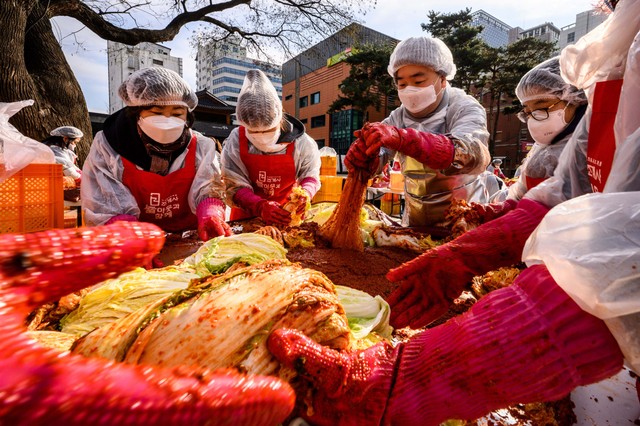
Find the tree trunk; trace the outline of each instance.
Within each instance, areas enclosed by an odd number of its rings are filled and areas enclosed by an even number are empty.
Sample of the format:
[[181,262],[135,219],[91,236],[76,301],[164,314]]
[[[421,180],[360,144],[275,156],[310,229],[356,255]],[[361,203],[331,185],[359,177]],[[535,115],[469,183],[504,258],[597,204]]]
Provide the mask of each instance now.
[[47,11],[39,0],[1,0],[0,5],[0,20],[3,24],[2,32],[4,45],[0,50],[0,74],[4,76],[0,83],[0,98],[4,103],[30,99],[35,101],[33,106],[27,107],[12,117],[11,123],[25,135],[39,141],[47,137],[52,129],[64,125],[70,125],[80,128],[85,135],[77,149],[81,164],[85,158],[92,140],[91,125],[85,99],[78,83],[53,32]]

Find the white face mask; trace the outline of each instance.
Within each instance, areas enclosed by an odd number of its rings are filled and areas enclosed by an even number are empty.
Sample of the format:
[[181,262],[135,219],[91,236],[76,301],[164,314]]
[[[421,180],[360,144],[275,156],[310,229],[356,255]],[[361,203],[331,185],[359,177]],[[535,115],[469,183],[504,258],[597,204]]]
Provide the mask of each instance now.
[[186,121],[178,117],[167,117],[163,115],[153,115],[145,118],[139,117],[138,124],[141,130],[148,136],[155,141],[162,144],[167,144],[175,142],[182,134],[186,125]]
[[568,125],[564,120],[565,111],[566,107],[565,109],[549,112],[549,115],[547,119],[540,121],[535,120],[531,116],[527,121],[527,125],[532,138],[538,143],[544,145],[549,145],[557,135],[563,131]]
[[408,86],[398,90],[398,95],[403,105],[410,113],[415,114],[422,112],[434,103],[437,99],[438,94],[436,94],[434,85],[430,85],[425,87]]
[[72,151],[75,151],[76,147],[76,144],[74,143],[70,143],[67,148]]
[[250,133],[248,130],[246,133],[247,139],[258,149],[263,152],[271,153],[280,151],[284,148],[286,144],[279,144],[277,143],[281,133],[279,126],[275,131],[271,132],[259,133]]

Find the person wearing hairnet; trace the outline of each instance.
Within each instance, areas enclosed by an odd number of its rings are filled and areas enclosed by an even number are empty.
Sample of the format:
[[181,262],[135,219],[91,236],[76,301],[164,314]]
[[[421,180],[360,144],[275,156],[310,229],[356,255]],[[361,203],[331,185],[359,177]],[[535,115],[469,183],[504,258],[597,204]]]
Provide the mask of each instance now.
[[523,162],[519,179],[512,185],[492,195],[490,204],[480,204],[472,203],[472,207],[480,214],[481,220],[485,222],[505,214],[513,208],[526,192],[552,176],[557,165],[559,157],[584,115],[587,108],[587,100],[585,92],[564,81],[560,72],[560,57],[554,57],[537,65],[522,77],[516,88],[516,94],[524,109],[518,114],[519,119],[526,124],[535,143]]
[[305,133],[304,125],[297,119],[287,114],[283,114],[282,103],[273,85],[262,71],[255,69],[247,71],[238,99],[236,110],[236,116],[241,125],[233,130],[223,144],[222,159],[222,168],[227,194],[227,199],[232,205],[230,220],[239,220],[251,217],[260,217],[269,225],[288,225],[291,220],[291,213],[281,207],[289,199],[292,189],[298,184],[304,192],[297,213],[303,215],[307,200],[311,200],[320,187],[319,173],[320,167],[320,155],[316,142]]
[[[562,398],[578,386],[597,382],[620,372],[624,360],[638,373],[640,369],[639,357],[631,358],[640,353],[637,320],[633,330],[612,328],[597,312],[588,311],[564,289],[576,282],[557,282],[545,265],[537,261],[522,272],[512,285],[489,293],[465,313],[394,346],[384,342],[362,351],[335,351],[319,345],[296,330],[276,329],[268,339],[268,348],[279,360],[313,383],[304,399],[313,406],[304,413],[313,424],[355,424],[366,421],[372,424],[407,424],[436,425],[448,419],[477,419],[491,411],[517,403],[548,401]],[[599,27],[562,51],[560,62],[563,77],[571,84],[586,91],[590,106],[562,153],[554,175],[526,193],[516,209],[461,236],[455,242],[442,245],[391,271],[387,277],[401,288],[389,298],[393,326],[422,327],[434,318],[432,306],[446,304],[475,275],[520,261],[525,241],[553,206],[552,217],[567,204],[570,212],[575,201],[594,200],[591,207],[575,213],[589,214],[599,196],[628,194],[627,201],[637,202],[640,189],[640,117],[637,113],[640,87],[640,1],[619,0],[614,13]],[[617,259],[615,268],[628,276],[626,283],[637,284],[639,218],[635,209],[620,228],[610,221],[605,229],[615,232],[615,240],[626,247],[626,254]],[[602,295],[613,305],[626,301],[633,293],[612,290]],[[609,245],[607,237],[598,240],[601,246]],[[546,235],[552,245],[554,236]],[[635,305],[635,319],[640,307]],[[602,189],[606,194],[592,193]]]
[[[455,77],[456,69],[450,49],[440,39],[424,36],[405,39],[397,45],[391,55],[388,71],[395,81],[402,104],[380,123],[368,123],[360,130],[345,159],[345,165],[351,169],[358,168],[370,171],[372,162],[383,164],[397,152],[405,180],[405,207],[402,222],[404,226],[433,226],[442,223],[447,209],[454,198],[483,203],[490,201],[484,179],[478,177],[486,168],[490,160],[487,143],[489,136],[486,126],[486,112],[477,100],[460,89],[451,87],[447,82]],[[380,146],[381,161],[369,159],[377,153]]]
[[50,136],[42,142],[50,147],[54,155],[56,163],[63,165],[63,175],[68,176],[74,179],[76,186],[80,187],[82,171],[77,164],[77,156],[75,152],[75,148],[83,136],[83,132],[78,128],[71,126],[61,126],[51,131]]
[[218,155],[214,141],[190,129],[194,119],[193,110],[197,104],[197,97],[186,81],[174,71],[158,67],[150,67],[133,72],[121,85],[118,94],[127,106],[106,118],[102,131],[97,133],[84,164],[81,194],[85,220],[89,226],[107,224],[117,221],[142,221],[154,223],[167,232],[180,232],[197,228],[200,238],[204,241],[222,235],[232,235],[225,219],[224,188],[222,182]]

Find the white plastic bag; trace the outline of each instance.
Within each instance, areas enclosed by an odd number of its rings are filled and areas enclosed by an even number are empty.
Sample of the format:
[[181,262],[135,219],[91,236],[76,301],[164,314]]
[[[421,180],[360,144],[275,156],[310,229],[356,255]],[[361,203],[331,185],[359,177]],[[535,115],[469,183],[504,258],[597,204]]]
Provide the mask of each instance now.
[[321,157],[326,156],[333,157],[337,157],[337,153],[335,149],[331,147],[327,146],[325,146],[321,148],[320,147],[319,152]]
[[619,344],[627,362],[636,372],[640,372],[640,192],[590,194],[573,199],[558,205],[549,212],[528,240],[523,251],[523,259],[528,265],[544,263],[556,281],[584,310],[604,320]]
[[42,143],[25,136],[16,129],[9,121],[12,116],[26,106],[33,105],[34,100],[28,100],[10,103],[0,103],[0,183],[7,179],[31,163],[55,163],[55,158],[51,149]]

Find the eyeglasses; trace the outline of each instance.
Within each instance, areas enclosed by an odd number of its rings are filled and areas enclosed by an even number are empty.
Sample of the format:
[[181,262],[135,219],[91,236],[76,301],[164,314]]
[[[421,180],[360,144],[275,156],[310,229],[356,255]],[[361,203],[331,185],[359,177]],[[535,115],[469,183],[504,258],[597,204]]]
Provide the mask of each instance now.
[[541,121],[546,120],[549,116],[549,110],[562,101],[561,99],[555,103],[547,107],[534,110],[529,113],[525,112],[524,110],[519,112],[517,116],[521,122],[526,123],[529,117],[531,117],[537,121]]

